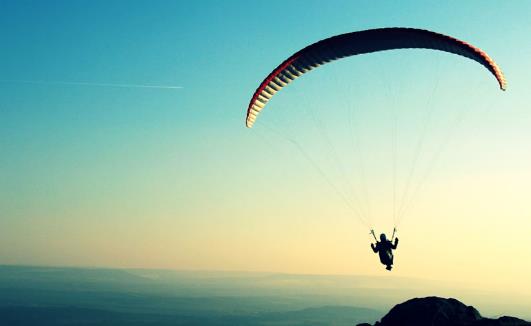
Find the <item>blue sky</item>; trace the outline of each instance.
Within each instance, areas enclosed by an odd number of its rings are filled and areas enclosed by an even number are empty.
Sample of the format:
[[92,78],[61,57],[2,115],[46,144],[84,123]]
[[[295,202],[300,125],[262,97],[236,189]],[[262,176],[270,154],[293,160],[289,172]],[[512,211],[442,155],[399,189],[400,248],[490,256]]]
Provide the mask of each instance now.
[[[436,186],[426,196],[426,206],[447,200],[447,214],[469,212],[474,205],[449,196],[456,190],[477,194],[463,186],[493,177],[501,188],[523,189],[531,178],[527,170],[530,115],[527,111],[531,52],[530,2],[458,1],[267,1],[196,1],[1,1],[0,6],[0,144],[0,263],[134,267],[160,267],[194,269],[264,270],[325,273],[372,273],[374,266],[343,262],[352,255],[364,262],[375,262],[366,247],[366,230],[348,220],[330,189],[292,148],[283,147],[272,135],[262,136],[244,128],[245,112],[249,99],[261,80],[286,57],[312,42],[341,33],[386,26],[421,27],[461,38],[486,50],[500,65],[508,78],[508,92],[500,93],[493,78],[482,68],[463,59],[434,54],[443,85],[480,85],[473,99],[461,94],[452,99],[473,106],[474,101],[502,103],[479,127],[479,135],[469,147],[458,147],[435,179]],[[383,107],[393,100],[371,96],[381,93],[381,77],[369,69],[382,67],[387,76],[399,75],[401,67],[392,60],[409,64],[419,59],[418,71],[400,78],[401,83],[430,72],[431,58],[419,55],[391,54],[388,62],[378,55],[317,71],[295,83],[270,104],[271,111],[260,118],[270,125],[286,116],[300,101],[316,106],[325,103],[307,93],[319,91],[325,82],[358,86],[359,106],[380,101]],[[523,222],[528,213],[523,192],[483,193],[469,199],[482,203],[494,196],[514,209],[508,218],[512,226]],[[57,84],[52,82],[73,82],[183,86],[182,89],[139,89]],[[437,228],[454,229],[460,218],[448,223],[412,216],[422,233],[437,237]],[[422,249],[413,249],[403,275],[421,276],[434,271],[422,266]],[[502,266],[516,267],[502,282],[524,279],[531,266],[517,269],[517,259],[507,259]],[[352,88],[343,88],[341,95],[324,91],[322,100],[334,105],[333,98],[345,99]],[[529,243],[519,239],[516,258],[528,255]],[[455,94],[450,87],[438,94],[441,106]],[[484,234],[497,232],[499,222],[488,222]],[[474,219],[461,232],[473,232],[478,223]],[[437,277],[458,277],[442,268]],[[520,239],[530,224],[511,234]],[[404,92],[401,103],[409,103],[411,93]],[[423,214],[444,214],[424,207]],[[356,73],[365,77],[363,87],[355,77]],[[451,256],[440,264],[457,263]],[[432,88],[428,82],[422,83],[424,92]],[[508,257],[505,248],[496,257]],[[328,215],[340,216],[332,224]],[[475,117],[483,117],[478,105]],[[285,154],[281,161],[273,153]],[[433,250],[445,252],[434,244]]]

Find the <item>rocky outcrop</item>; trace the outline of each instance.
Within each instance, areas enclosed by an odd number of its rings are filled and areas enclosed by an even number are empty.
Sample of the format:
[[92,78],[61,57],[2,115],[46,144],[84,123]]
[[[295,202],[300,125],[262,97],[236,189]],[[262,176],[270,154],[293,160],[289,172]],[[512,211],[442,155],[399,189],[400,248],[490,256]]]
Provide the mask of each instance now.
[[[525,321],[514,317],[503,317],[496,319],[483,318],[478,311],[472,306],[468,306],[453,298],[425,297],[427,298],[415,298],[395,306],[380,321],[375,323],[374,326],[525,326],[531,326],[531,323]],[[358,324],[358,326],[373,326],[365,322],[364,324]]]

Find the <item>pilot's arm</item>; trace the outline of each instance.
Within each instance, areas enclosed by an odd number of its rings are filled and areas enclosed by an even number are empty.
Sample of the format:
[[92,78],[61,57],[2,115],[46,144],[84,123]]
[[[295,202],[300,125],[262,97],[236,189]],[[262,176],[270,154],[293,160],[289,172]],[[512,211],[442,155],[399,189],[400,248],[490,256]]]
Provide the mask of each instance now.
[[394,244],[392,245],[392,249],[396,249],[399,241],[398,238],[395,238]]
[[378,251],[378,246],[374,244],[371,243],[371,247],[374,253],[377,253]]

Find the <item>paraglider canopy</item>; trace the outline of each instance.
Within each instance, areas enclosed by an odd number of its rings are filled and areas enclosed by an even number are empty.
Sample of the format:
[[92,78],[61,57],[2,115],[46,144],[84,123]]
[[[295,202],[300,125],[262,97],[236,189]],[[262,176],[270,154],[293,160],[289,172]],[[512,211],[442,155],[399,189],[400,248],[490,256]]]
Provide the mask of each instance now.
[[310,45],[297,52],[284,61],[267,76],[256,90],[248,106],[246,120],[246,127],[252,127],[258,115],[275,93],[299,77],[319,66],[338,59],[350,56],[389,50],[413,48],[418,49],[429,49],[442,51],[455,54],[469,58],[481,64],[489,70],[496,79],[501,90],[506,90],[506,80],[501,70],[486,52],[468,43],[446,35],[426,30],[411,28],[394,27],[388,28],[373,29],[342,34],[325,39]]

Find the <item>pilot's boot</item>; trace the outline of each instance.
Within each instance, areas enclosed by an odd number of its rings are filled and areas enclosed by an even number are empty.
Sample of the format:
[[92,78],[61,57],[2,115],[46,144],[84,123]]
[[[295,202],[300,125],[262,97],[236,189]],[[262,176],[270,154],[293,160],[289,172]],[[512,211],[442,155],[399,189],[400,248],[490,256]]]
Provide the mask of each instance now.
[[387,270],[391,271],[392,267],[392,265],[387,265],[386,268]]

